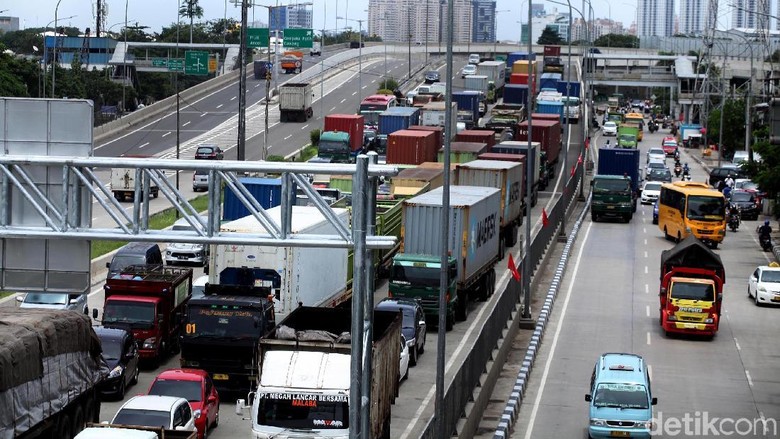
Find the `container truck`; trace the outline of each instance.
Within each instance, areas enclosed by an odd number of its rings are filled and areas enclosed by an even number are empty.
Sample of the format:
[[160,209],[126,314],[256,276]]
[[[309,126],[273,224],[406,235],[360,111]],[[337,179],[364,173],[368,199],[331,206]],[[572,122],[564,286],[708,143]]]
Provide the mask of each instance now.
[[302,70],[302,66],[303,52],[299,51],[285,51],[280,60],[280,66],[284,73],[300,73]]
[[557,86],[557,91],[560,92],[563,96],[580,97],[581,89],[581,82],[577,81],[558,81]]
[[290,121],[301,122],[305,122],[313,116],[312,103],[313,93],[311,83],[285,83],[279,87],[279,100],[280,122],[286,122]]
[[[299,305],[333,307],[346,301],[352,296],[347,287],[347,249],[341,248],[272,247],[257,245],[234,245],[219,244],[212,246],[209,268],[209,283],[220,284],[220,275],[226,268],[254,268],[255,286],[270,287],[274,302],[276,319],[283,318]],[[291,234],[303,234],[332,235],[337,234],[334,227],[315,206],[293,206],[291,228]],[[221,224],[220,231],[262,235],[268,233],[253,215]],[[281,205],[267,210],[269,218],[281,228]],[[335,208],[334,213],[346,226],[350,223],[347,209]]]
[[639,127],[622,124],[618,127],[617,136],[617,146],[622,148],[633,149],[637,149]]
[[[491,152],[487,152],[479,155],[477,160],[485,160],[511,162],[519,164],[522,169],[524,174],[519,196],[521,197],[522,203],[521,202],[522,208],[521,216],[525,216],[527,207],[526,198],[526,193],[527,183],[525,178],[526,166],[526,156],[522,154],[511,154]],[[535,189],[532,193],[532,205],[536,205],[536,192]]]
[[[494,146],[491,152],[506,154],[524,155],[530,161],[530,165],[533,172],[532,179],[533,185],[531,188],[532,197],[531,202],[532,207],[537,204],[538,196],[538,191],[546,189],[548,183],[551,176],[548,172],[547,164],[544,160],[540,142],[531,142],[531,148],[529,149],[527,140],[523,142],[517,141],[504,141]],[[526,192],[524,187],[523,197]]]
[[677,333],[714,337],[720,327],[723,286],[726,280],[724,266],[720,257],[694,236],[690,235],[670,249],[661,252],[660,286],[659,290],[660,308],[659,323],[666,334]]
[[[133,200],[136,192],[136,168],[111,168],[110,181],[110,188],[116,200],[121,202],[127,199]],[[159,187],[150,179],[149,195],[153,198],[157,198],[159,194]],[[125,155],[122,157],[137,158],[150,158],[153,156],[143,155]],[[143,179],[142,177],[140,189],[143,195]]]
[[[281,204],[281,179],[262,178],[252,177],[241,177],[238,181],[243,184],[252,196],[259,204],[262,208],[267,209],[277,206]],[[224,191],[223,212],[222,221],[230,221],[250,215],[250,213],[246,206],[242,203],[235,192],[230,187],[225,187]]]
[[[466,163],[477,159],[478,155],[488,151],[486,143],[476,142],[461,142],[455,141],[450,143],[450,163]],[[443,164],[444,161],[444,147],[438,153],[438,161]]]
[[[258,367],[260,371],[255,390],[246,398],[251,401],[251,409],[240,399],[235,406],[237,414],[247,408],[251,410],[252,436],[259,439],[308,437],[342,439],[350,438],[349,412],[350,402],[351,326],[351,311],[347,309],[334,309],[299,307],[260,340]],[[374,316],[371,352],[363,353],[371,356],[371,370],[370,431],[362,433],[367,438],[390,439],[391,406],[397,395],[399,384],[401,342],[401,317],[399,312],[376,310]]]
[[386,161],[387,164],[396,164],[417,165],[424,162],[436,161],[437,152],[436,148],[437,144],[441,144],[441,139],[437,139],[437,132],[411,129],[396,131],[388,136],[388,143]]
[[452,98],[454,102],[456,102],[458,113],[457,120],[466,124],[467,129],[471,129],[478,121],[480,116],[480,104],[481,96],[479,92],[470,90],[466,90],[464,91],[457,91],[452,93]]
[[524,73],[510,73],[508,84],[525,85],[534,85],[534,76]]
[[261,80],[272,80],[273,63],[263,60],[255,60],[253,63],[253,67],[254,79]]
[[540,75],[540,88],[543,89],[557,90],[561,75],[558,73],[553,73],[545,72]]
[[487,100],[488,94],[488,83],[489,81],[488,76],[479,74],[480,75],[467,75],[464,79],[464,89],[468,90],[479,91]]
[[640,151],[635,149],[599,148],[597,173],[591,181],[592,191],[591,218],[594,222],[603,217],[615,217],[627,222],[631,220],[636,209],[636,201],[638,192],[640,165]]
[[538,113],[553,114],[557,115],[559,119],[558,122],[562,124],[564,121],[564,111],[565,107],[562,101],[537,100],[536,105]]
[[529,93],[532,93],[532,90],[530,90],[528,85],[518,84],[507,84],[504,89],[503,104],[511,104],[526,105],[528,101]]
[[513,63],[511,67],[512,68],[511,73],[519,73],[531,75],[537,75],[537,60],[528,61],[530,60],[518,60]]
[[543,69],[544,72],[549,72],[564,73],[564,66],[560,56],[561,52],[561,46],[544,46],[543,59],[544,64]]
[[[182,316],[187,302],[192,294],[192,269],[155,265],[132,265],[122,270],[119,275],[107,279],[103,289],[105,297],[102,322],[104,326],[123,329],[132,332],[138,343],[139,358],[158,364],[166,354],[179,352],[179,338],[182,333]],[[97,309],[93,309],[93,317],[97,319]]]
[[189,300],[184,314],[185,330],[181,339],[181,367],[202,369],[209,373],[219,392],[248,392],[257,375],[256,364],[254,360],[260,337],[275,326],[274,302],[269,298],[273,293],[271,286],[255,286],[270,280],[261,269],[229,267],[221,271],[218,284],[207,283],[202,294],[195,295]]
[[325,116],[324,129],[320,136],[318,147],[318,157],[324,158],[336,163],[350,163],[363,147],[363,136],[365,119],[362,115],[346,114],[331,114]]
[[[531,132],[531,140],[535,142],[539,142],[544,153],[547,164],[548,172],[551,179],[554,172],[554,168],[558,161],[562,145],[561,140],[561,124],[555,121],[537,120],[534,119]],[[524,141],[528,141],[528,122],[527,120],[520,123],[518,134],[514,140]]]
[[309,161],[311,162],[326,163],[351,163],[353,155],[351,149],[351,137],[347,132],[337,131],[323,131],[320,135],[317,147],[317,156]]
[[394,258],[389,281],[389,295],[393,297],[420,300],[428,318],[435,327],[438,320],[439,275],[442,270],[440,253],[442,245],[440,229],[444,215],[449,215],[448,248],[451,255],[446,268],[448,275],[446,330],[451,330],[455,320],[466,320],[470,296],[485,300],[494,292],[495,276],[494,265],[499,259],[499,240],[500,192],[494,188],[463,186],[450,186],[450,212],[445,212],[442,205],[443,187],[404,201],[403,210],[402,249]]
[[379,114],[379,134],[388,135],[396,131],[406,129],[413,125],[418,125],[420,122],[420,109],[409,107],[392,107],[387,110]]
[[101,345],[88,316],[68,310],[26,309],[22,312],[13,308],[1,308],[0,313],[0,405],[0,439],[11,439],[16,437],[69,438],[81,431],[85,422],[99,422],[100,402],[97,387],[109,372],[101,356]]
[[[420,124],[428,126],[438,126],[445,127],[445,119],[447,112],[446,102],[433,102],[426,104],[422,107],[421,112]],[[456,120],[458,111],[456,102],[451,102],[450,115],[453,125]]]
[[409,127],[409,130],[420,131],[426,131],[435,133],[434,138],[436,146],[435,151],[437,151],[443,146],[444,138],[444,127],[440,126],[413,125]]
[[507,129],[511,130],[513,135],[517,133],[518,124],[526,118],[525,104],[505,104],[497,104],[491,109],[490,116],[483,123],[484,127],[491,129],[496,133],[500,133]]
[[506,73],[506,63],[499,61],[483,61],[477,65],[477,75],[483,75],[488,77],[488,84],[492,84],[497,97],[501,97],[501,91],[505,85]]
[[479,186],[500,189],[500,239],[499,244],[502,248],[498,251],[500,256],[505,253],[504,248],[514,246],[517,242],[519,225],[522,225],[522,218],[524,194],[521,192],[524,180],[524,169],[521,164],[504,161],[484,160],[478,159],[467,163],[459,164],[456,168],[455,177],[455,184],[465,186]]

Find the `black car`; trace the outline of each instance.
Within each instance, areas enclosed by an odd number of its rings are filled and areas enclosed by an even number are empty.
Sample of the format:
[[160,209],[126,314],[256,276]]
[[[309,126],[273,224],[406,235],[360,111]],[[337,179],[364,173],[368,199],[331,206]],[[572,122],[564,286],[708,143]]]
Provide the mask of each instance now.
[[139,373],[139,353],[132,333],[123,329],[95,326],[95,331],[101,342],[103,358],[108,367],[109,374],[100,384],[98,388],[102,396],[113,397],[119,400],[124,399],[127,386],[137,384]]
[[742,190],[731,190],[729,197],[730,204],[737,206],[740,211],[741,220],[749,220],[747,219],[757,220],[760,213],[760,204],[757,200],[755,194],[751,192]]
[[221,160],[225,157],[222,149],[215,145],[204,145],[206,144],[198,146],[195,155],[195,159],[200,159]]
[[672,182],[672,175],[668,168],[665,169],[651,169],[649,173],[647,174],[646,179],[648,181],[653,181]]
[[409,349],[410,361],[410,365],[416,365],[418,356],[423,353],[425,345],[425,339],[427,331],[424,312],[421,305],[418,301],[408,299],[386,298],[380,301],[376,306],[376,310],[397,311],[401,310],[402,316],[402,333],[407,341]]
[[710,173],[708,182],[712,187],[717,188],[720,181],[725,180],[729,174],[733,179],[742,178],[746,178],[746,175],[742,169],[734,165],[730,166],[724,166],[713,168]]
[[425,83],[429,84],[433,83],[441,81],[440,80],[440,73],[437,71],[427,71],[425,75]]

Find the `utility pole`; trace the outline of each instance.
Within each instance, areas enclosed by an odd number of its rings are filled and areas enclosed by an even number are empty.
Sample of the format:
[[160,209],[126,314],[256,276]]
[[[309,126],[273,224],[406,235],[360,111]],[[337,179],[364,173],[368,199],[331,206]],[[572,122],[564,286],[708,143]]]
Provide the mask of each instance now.
[[237,160],[241,161],[245,160],[246,134],[246,49],[246,33],[248,17],[248,13],[247,0],[241,0],[241,15],[240,52],[239,56],[240,64],[239,95],[238,133],[237,146]]
[[407,13],[408,47],[408,77],[411,81],[411,70],[412,66],[411,61],[411,41],[412,37],[411,26],[411,6],[407,8]]

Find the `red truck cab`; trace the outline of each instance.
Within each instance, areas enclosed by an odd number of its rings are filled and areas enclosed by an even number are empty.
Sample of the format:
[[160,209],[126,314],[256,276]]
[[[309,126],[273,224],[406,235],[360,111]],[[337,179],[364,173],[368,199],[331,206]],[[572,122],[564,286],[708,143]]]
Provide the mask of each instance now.
[[663,251],[661,257],[661,280],[659,293],[660,305],[659,321],[665,333],[678,333],[713,337],[718,331],[721,313],[723,285],[725,281],[725,271],[720,257],[695,237],[691,235],[671,249]]
[[[104,287],[105,295],[103,318],[102,322],[104,326],[121,328],[131,331],[139,344],[139,355],[142,360],[159,361],[165,354],[178,351],[184,308],[192,293],[192,268],[175,268],[156,265],[134,265],[124,269],[120,274],[107,280]],[[96,309],[93,314],[98,314]]]

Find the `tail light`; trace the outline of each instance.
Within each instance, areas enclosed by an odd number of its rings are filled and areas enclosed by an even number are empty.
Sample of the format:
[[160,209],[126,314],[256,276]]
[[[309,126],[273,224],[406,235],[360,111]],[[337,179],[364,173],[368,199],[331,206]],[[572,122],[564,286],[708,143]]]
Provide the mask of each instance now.
[[393,293],[389,291],[388,292],[388,297],[391,298],[393,297]]

